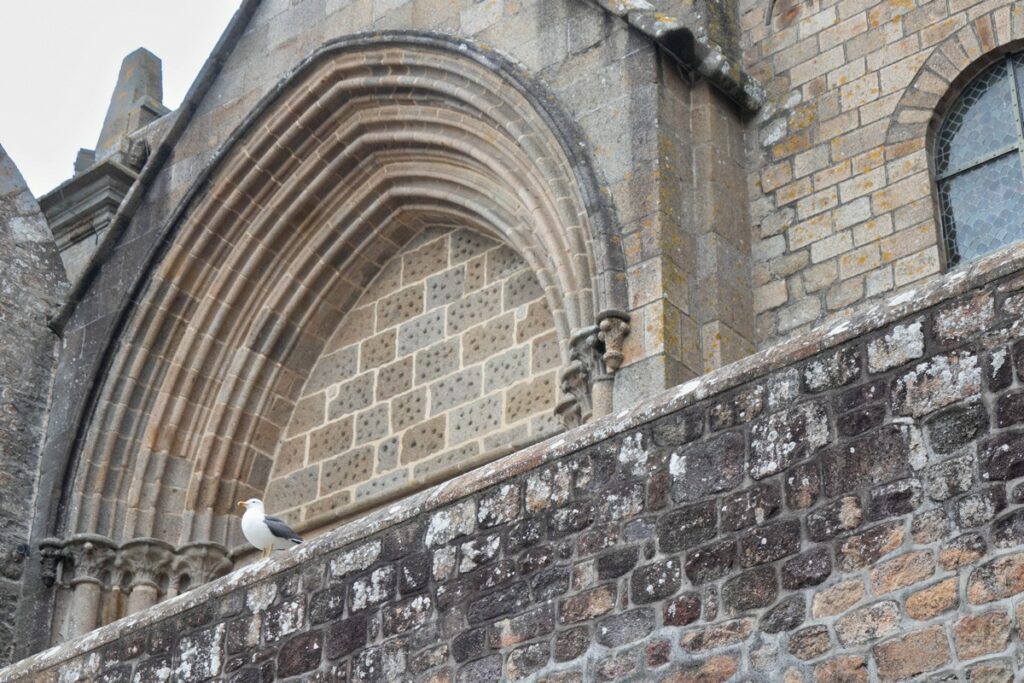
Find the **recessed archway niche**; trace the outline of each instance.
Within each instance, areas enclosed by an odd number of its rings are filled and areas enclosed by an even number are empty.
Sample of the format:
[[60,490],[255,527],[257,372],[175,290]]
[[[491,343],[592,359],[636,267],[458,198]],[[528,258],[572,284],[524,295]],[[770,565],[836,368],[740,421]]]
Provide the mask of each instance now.
[[[65,539],[87,534],[119,544],[135,539],[155,539],[174,548],[202,542],[233,548],[240,540],[234,501],[259,495],[281,504],[298,527],[377,501],[358,488],[401,468],[408,483],[392,483],[381,496],[402,495],[558,429],[551,411],[586,417],[597,380],[605,381],[621,359],[616,353],[624,328],[625,286],[613,224],[578,138],[548,96],[494,56],[434,37],[377,34],[329,44],[308,60],[251,114],[176,215],[147,282],[124,320],[112,359],[80,435],[73,476],[59,526]],[[341,379],[312,390],[324,368],[356,345],[356,375],[373,371],[372,404],[330,412],[341,391]],[[342,433],[347,416],[353,421],[350,450],[316,450],[311,422],[300,425],[316,391],[323,391],[323,425]],[[500,395],[501,423],[451,442],[452,414]],[[445,311],[444,337],[400,356],[402,326],[437,309]],[[450,375],[418,375],[421,351],[459,338],[459,365]],[[357,481],[333,458],[369,443],[374,449],[372,472]],[[452,276],[462,265],[463,292],[451,300],[428,309],[432,276]],[[448,398],[434,382],[480,372],[480,398]],[[427,397],[421,421],[394,422],[395,400],[422,387]],[[447,249],[443,269],[405,276],[404,265],[441,244]],[[287,482],[316,463],[316,497],[287,500]],[[528,374],[499,377],[498,357],[509,351],[519,363],[528,346]],[[362,363],[378,336],[395,334],[396,356]],[[423,311],[405,319],[403,291],[423,288]],[[380,402],[387,402],[388,420],[360,420]],[[483,265],[482,286],[470,288],[470,263]],[[395,468],[386,459],[391,436],[400,438]],[[462,310],[473,319],[453,327],[453,310]],[[429,431],[445,421],[443,448]],[[511,333],[507,346],[489,334]],[[373,323],[360,318],[372,303]],[[327,461],[335,478],[325,486]],[[482,350],[466,356],[471,341]],[[302,435],[301,460],[293,450]],[[470,314],[475,297],[486,301]],[[422,438],[406,437],[422,426]]]
[[407,492],[418,484],[456,473],[562,430],[563,426],[554,413],[557,401],[558,371],[562,365],[557,334],[545,294],[532,270],[512,248],[471,230],[437,226],[420,233],[385,265],[336,329],[307,378],[276,454],[266,495],[267,504],[289,518],[311,526]]

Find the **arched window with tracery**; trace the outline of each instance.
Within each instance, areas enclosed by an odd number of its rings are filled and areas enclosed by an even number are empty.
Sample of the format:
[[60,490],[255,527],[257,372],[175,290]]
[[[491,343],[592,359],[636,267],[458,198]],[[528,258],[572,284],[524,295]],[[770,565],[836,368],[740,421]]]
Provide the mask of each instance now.
[[970,261],[1016,241],[1024,239],[1024,97],[1024,53],[1006,56],[990,66],[971,81],[953,104],[938,130],[935,149],[935,176],[937,181],[947,266]]

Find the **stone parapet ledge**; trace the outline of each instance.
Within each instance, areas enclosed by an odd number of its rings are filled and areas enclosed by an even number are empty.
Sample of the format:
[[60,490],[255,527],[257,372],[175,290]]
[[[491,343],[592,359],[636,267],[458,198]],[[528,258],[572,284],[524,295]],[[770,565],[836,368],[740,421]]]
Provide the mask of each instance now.
[[[387,530],[400,527],[412,519],[432,513],[424,542],[427,548],[440,548],[461,535],[444,525],[464,526],[459,518],[462,503],[437,513],[443,507],[529,473],[548,463],[554,464],[543,471],[548,473],[570,469],[559,462],[613,437],[625,437],[617,439],[617,456],[612,448],[597,453],[593,457],[610,458],[611,464],[624,471],[614,476],[625,476],[631,481],[647,466],[648,447],[642,446],[641,431],[634,431],[658,419],[654,428],[656,442],[658,432],[674,434],[670,442],[680,441],[678,458],[675,451],[669,460],[665,448],[652,450],[650,456],[666,462],[667,472],[657,471],[657,476],[684,477],[678,463],[691,456],[698,461],[701,453],[716,452],[715,469],[719,468],[718,459],[731,457],[729,453],[735,450],[725,436],[749,433],[751,460],[748,467],[751,476],[761,483],[740,492],[745,495],[757,488],[765,487],[765,482],[778,493],[781,474],[795,464],[789,461],[799,459],[785,450],[778,434],[800,422],[801,436],[793,437],[805,458],[813,449],[823,449],[833,428],[823,416],[811,414],[832,399],[858,388],[882,384],[893,387],[891,399],[893,417],[867,436],[890,439],[887,446],[868,454],[865,467],[877,467],[886,476],[924,477],[925,462],[915,462],[916,454],[923,447],[918,440],[919,428],[912,424],[924,416],[930,417],[938,410],[957,404],[970,405],[976,395],[982,393],[982,373],[987,378],[983,381],[993,391],[1007,397],[1004,379],[991,379],[999,374],[999,367],[979,371],[980,365],[966,362],[968,355],[975,363],[979,358],[960,349],[963,344],[975,344],[981,338],[980,348],[993,355],[991,349],[1018,341],[1024,336],[1021,320],[1013,320],[1013,313],[1023,302],[1020,292],[1024,290],[1024,278],[1012,277],[1024,268],[1024,245],[1013,246],[976,262],[972,267],[957,271],[918,289],[907,291],[849,320],[833,321],[795,338],[666,392],[632,410],[605,417],[562,435],[520,451],[485,467],[381,509],[275,558],[244,567],[220,579],[0,670],[0,681],[45,680],[58,666],[76,659],[86,665],[95,657],[97,668],[100,657],[98,651],[121,638],[138,635],[139,631],[167,619],[176,618],[196,608],[206,608],[209,617],[203,624],[235,618],[240,610],[241,591],[250,588],[243,601],[248,604],[262,589],[251,588],[272,579],[286,582],[289,575],[297,581],[303,569],[322,570],[327,555]],[[784,407],[794,401],[792,396],[782,406],[769,407],[751,430],[743,425],[762,413],[760,408],[753,415],[735,416],[715,427],[716,418],[708,418],[710,426],[705,434],[703,427],[695,440],[694,435],[684,436],[687,429],[685,417],[693,412],[685,410],[698,403],[785,368],[789,393],[802,392],[797,410]],[[996,549],[1013,549],[1012,542],[1018,532],[1013,521],[1022,516],[1020,509],[996,520],[993,533],[993,546],[987,555],[983,550],[974,560],[979,563],[974,569],[964,567],[969,577],[967,593],[971,605],[1005,606],[1006,600],[1016,592],[1024,591],[1024,581],[1018,575],[1019,586],[986,582],[989,574],[1007,573],[1014,561],[1024,563],[1024,554],[1004,554],[989,560]],[[838,519],[828,517],[832,504],[818,505],[811,514],[799,511],[809,509],[817,498],[816,492],[810,504],[787,502],[791,513],[805,516],[812,541],[828,540],[844,532],[860,532],[861,514],[873,523],[907,514],[901,491],[885,493],[878,485],[871,489],[872,508],[861,510],[857,501],[856,522],[851,523],[848,516],[840,515]],[[742,567],[760,567],[739,575],[734,569],[725,585],[739,586],[741,581],[756,580],[764,568],[790,555],[775,555],[776,548],[790,548],[792,539],[789,534],[793,514],[784,515],[785,519],[741,533],[740,554]],[[652,509],[665,519],[699,506],[691,505],[688,508],[673,508],[680,501],[704,500],[710,495],[727,494],[742,480],[743,462],[739,462],[740,477],[730,476],[735,481],[725,488],[708,488],[708,482],[701,477],[706,474],[699,466],[680,483],[686,484],[686,491],[672,485],[671,498],[673,502],[667,510],[665,499],[669,494],[662,489],[658,504],[651,502],[649,513]],[[874,647],[873,656],[892,676],[922,665],[903,653],[905,649],[913,650],[914,642],[932,643],[939,625],[910,632],[905,638],[891,638]],[[896,546],[872,550],[867,546],[860,551],[866,554],[873,590],[884,591],[889,584],[918,576],[909,571],[897,574],[893,564],[876,563],[886,552],[895,552]],[[655,571],[663,570],[676,578],[669,577],[679,589],[679,559],[660,561],[637,568],[631,581],[633,602],[645,605],[668,597],[669,594],[646,597],[638,587],[642,576],[655,580]],[[590,618],[584,613],[574,616],[571,609],[594,610],[601,606],[593,602],[584,605],[572,597],[561,602],[563,624],[579,616],[579,620],[591,618],[604,612],[594,612]],[[986,462],[984,480],[990,477],[1008,479],[1018,476],[1016,463]],[[840,467],[839,475],[852,479],[851,490],[859,490],[872,483],[864,472],[843,470],[844,464],[831,456],[830,467]],[[673,537],[673,527],[664,529],[659,524],[658,539],[663,552],[679,557],[680,547],[672,548],[680,539]],[[929,327],[928,336],[918,326],[916,333],[921,344],[916,352],[912,342],[901,346],[897,333],[922,321]],[[929,373],[943,363],[957,363],[957,359],[965,360],[945,382],[928,382]],[[761,617],[761,621],[785,630],[793,615],[773,608]],[[758,544],[749,545],[752,532],[765,529],[764,534],[779,534],[772,542],[759,544],[771,546],[770,557],[761,557]],[[482,505],[467,525],[475,528],[475,519],[488,520],[488,515],[497,517],[482,528],[500,523],[501,510]],[[954,486],[953,475],[928,467],[929,485]],[[698,647],[700,637],[715,637],[692,629],[683,638],[683,647],[691,652]],[[845,481],[824,481],[825,498],[837,498],[841,493],[850,493],[843,488]],[[767,603],[741,601],[729,608],[744,613],[766,607],[774,601],[774,593]],[[996,509],[987,517],[971,521],[961,518],[958,522],[968,529],[988,524],[1003,508]],[[928,495],[941,502],[970,489],[961,488],[949,495],[931,488]],[[966,643],[973,636],[967,631],[972,628],[966,617],[957,626],[958,638],[963,629]],[[496,487],[487,496],[492,505],[502,501],[504,487]],[[894,327],[887,337],[871,334],[908,317],[907,324]],[[850,441],[849,434],[837,435],[832,446],[833,457],[841,441],[859,444],[860,441]],[[887,561],[894,564],[900,558],[910,558],[900,562],[909,562],[924,557],[920,553],[908,553]],[[958,515],[978,515],[977,507],[955,507]],[[757,586],[738,592],[751,600],[758,600]],[[743,391],[722,402],[719,405],[740,405]],[[936,305],[956,300],[925,317],[916,315]],[[965,646],[959,655],[961,659],[973,659],[972,653],[979,649]],[[917,540],[918,531],[915,530],[915,543],[931,544],[945,538],[941,533],[929,540]],[[812,554],[794,555],[785,565],[802,571],[796,560]],[[624,494],[619,501],[605,499],[605,504],[618,506],[630,503]],[[363,571],[373,566],[376,557],[357,562]],[[969,496],[987,496],[987,489],[979,484]],[[976,288],[989,288],[976,296],[957,298]],[[623,510],[612,511],[617,519],[637,514]],[[688,621],[672,622],[672,628],[693,623],[701,611]],[[820,359],[799,365],[799,371],[789,368],[821,353]],[[724,536],[743,529],[743,526],[731,527],[720,532]],[[867,355],[860,352],[861,340],[869,338]],[[1024,370],[1024,360],[1016,358],[1018,377]],[[868,536],[869,528],[857,542],[874,543]],[[208,630],[223,637],[223,624]],[[990,475],[993,467],[1007,466],[1007,471]],[[601,586],[581,595],[604,599],[595,592]],[[265,610],[273,595],[268,599],[267,605],[250,606],[251,611]],[[847,342],[858,340],[831,354],[822,352],[845,345]],[[332,558],[332,576],[336,568],[333,563],[350,561],[344,558]],[[811,429],[812,423],[824,428],[825,436]],[[530,482],[542,482],[540,474],[530,474]],[[355,555],[372,544],[365,544],[346,555]],[[720,616],[710,628],[723,629]],[[604,610],[607,613],[616,602],[614,595]],[[723,592],[721,599],[728,603],[734,597]],[[665,627],[669,628],[668,603],[666,603]],[[920,505],[920,489],[911,492]],[[700,584],[687,570],[687,575],[696,586]],[[880,529],[895,522],[886,522],[872,528]],[[234,593],[238,599],[219,601]],[[930,439],[934,440],[931,422],[928,423]],[[654,559],[652,550],[642,562]],[[818,585],[807,579],[801,586]],[[712,446],[722,446],[723,453],[718,453]],[[517,518],[519,508],[507,518]],[[868,425],[867,430],[879,426],[876,422]],[[943,661],[935,660],[935,668],[943,665]],[[762,394],[767,392],[764,385],[758,385]],[[741,620],[749,627],[753,619]],[[841,552],[852,552],[848,544]],[[448,545],[452,549],[452,563],[456,546]],[[791,604],[785,597],[779,604]],[[898,631],[888,631],[888,635],[899,635]],[[560,518],[568,523],[571,515]],[[796,547],[801,545],[797,531]],[[783,454],[772,461],[772,454]],[[841,566],[835,573],[846,572]],[[344,573],[337,574],[341,579],[348,575]],[[890,462],[887,458],[904,459]],[[640,510],[645,510],[641,497]],[[527,508],[531,508],[527,492]],[[950,452],[939,448],[940,454]],[[1002,431],[997,439],[1007,435]],[[823,592],[814,595],[816,601]],[[793,493],[798,499],[801,491]],[[787,497],[791,494],[787,483]],[[1004,280],[996,287],[994,282]],[[819,584],[825,577],[816,579]],[[800,609],[800,621],[804,612]]]

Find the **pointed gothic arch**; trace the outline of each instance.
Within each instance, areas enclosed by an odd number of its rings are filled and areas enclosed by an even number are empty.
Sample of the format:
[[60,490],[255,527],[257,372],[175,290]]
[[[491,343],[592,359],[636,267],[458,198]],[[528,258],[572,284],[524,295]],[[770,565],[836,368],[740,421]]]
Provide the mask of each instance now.
[[262,494],[280,438],[305,377],[333,329],[383,264],[421,230],[441,223],[469,227],[514,247],[543,287],[559,339],[563,366],[572,362],[571,340],[592,335],[603,315],[625,309],[623,262],[612,219],[577,135],[548,96],[504,62],[465,43],[430,36],[377,34],[330,43],[305,62],[255,109],[168,225],[166,244],[126,319],[102,385],[95,390],[92,412],[82,426],[62,527],[64,534],[97,534],[120,541],[152,537],[174,544],[209,542],[230,545],[234,539],[230,504],[239,497]]

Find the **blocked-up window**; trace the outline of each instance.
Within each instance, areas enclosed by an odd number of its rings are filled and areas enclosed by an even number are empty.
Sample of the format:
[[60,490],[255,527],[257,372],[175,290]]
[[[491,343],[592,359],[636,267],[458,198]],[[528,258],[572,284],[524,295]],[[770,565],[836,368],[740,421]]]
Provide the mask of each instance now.
[[950,266],[969,261],[1024,238],[1024,114],[1024,54],[1007,56],[991,66],[970,82],[948,113],[939,130],[935,150],[935,167],[947,261]]

